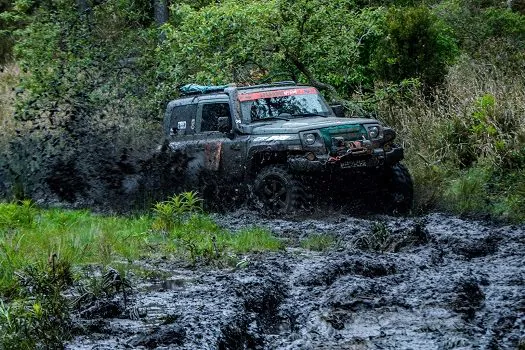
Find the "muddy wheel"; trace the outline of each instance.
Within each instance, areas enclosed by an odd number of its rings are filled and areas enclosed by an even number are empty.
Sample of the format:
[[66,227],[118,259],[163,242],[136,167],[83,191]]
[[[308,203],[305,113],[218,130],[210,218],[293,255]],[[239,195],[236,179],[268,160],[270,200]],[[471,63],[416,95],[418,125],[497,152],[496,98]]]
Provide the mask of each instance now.
[[413,202],[413,184],[412,179],[408,170],[403,164],[397,163],[391,167],[387,173],[387,199],[388,197],[387,209],[390,213],[397,214],[406,214],[411,210]]
[[254,183],[254,194],[262,205],[264,209],[272,213],[289,213],[300,209],[303,203],[304,191],[301,182],[296,179],[287,171],[285,166],[273,165],[262,169],[256,177]]

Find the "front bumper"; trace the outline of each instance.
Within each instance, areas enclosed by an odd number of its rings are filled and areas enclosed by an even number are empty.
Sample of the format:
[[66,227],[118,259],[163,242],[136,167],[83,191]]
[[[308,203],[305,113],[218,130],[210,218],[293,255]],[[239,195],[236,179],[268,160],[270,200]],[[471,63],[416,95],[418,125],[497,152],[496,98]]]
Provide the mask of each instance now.
[[387,151],[382,148],[376,148],[369,154],[354,154],[350,153],[342,156],[336,157],[324,156],[326,157],[318,157],[314,160],[310,160],[303,156],[296,156],[288,159],[289,169],[295,173],[317,173],[329,171],[352,171],[372,169],[378,169],[389,166],[398,162],[404,158],[404,152],[402,147],[392,147]]

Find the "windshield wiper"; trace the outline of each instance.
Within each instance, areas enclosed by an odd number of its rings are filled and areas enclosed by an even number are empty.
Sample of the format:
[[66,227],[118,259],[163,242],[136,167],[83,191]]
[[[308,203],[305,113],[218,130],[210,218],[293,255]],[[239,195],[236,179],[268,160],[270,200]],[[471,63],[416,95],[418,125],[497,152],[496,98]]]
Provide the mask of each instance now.
[[321,114],[319,113],[309,112],[307,113],[300,113],[294,114],[291,116],[298,117],[303,117],[316,116],[323,117],[325,118],[329,116],[327,115]]
[[272,116],[274,117],[269,117],[253,120],[251,121],[253,122],[257,122],[271,120],[281,120],[290,121],[290,119],[284,117],[276,116]]

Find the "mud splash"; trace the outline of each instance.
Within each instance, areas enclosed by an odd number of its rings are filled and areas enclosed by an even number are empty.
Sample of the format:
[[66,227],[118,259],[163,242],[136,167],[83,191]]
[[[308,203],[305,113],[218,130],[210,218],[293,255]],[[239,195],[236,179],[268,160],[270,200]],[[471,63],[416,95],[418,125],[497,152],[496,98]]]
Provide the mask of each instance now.
[[[282,252],[249,256],[247,267],[235,270],[185,269],[178,264],[164,261],[150,264],[167,274],[167,278],[157,283],[140,281],[127,305],[118,314],[107,318],[95,317],[91,319],[77,315],[76,324],[77,337],[67,345],[68,349],[380,349],[388,348],[441,349],[463,348],[516,349],[525,335],[525,226],[499,226],[437,214],[415,219],[380,217],[369,219],[352,218],[339,214],[320,219],[261,219],[256,213],[239,211],[225,215],[217,215],[216,220],[223,226],[236,229],[257,223],[268,228],[288,242],[289,248]],[[394,242],[406,242],[401,245],[388,244],[385,252],[356,249],[356,237],[368,234],[378,220],[382,221]],[[298,247],[298,241],[315,234],[330,234],[339,238],[338,248],[325,252],[313,252]],[[425,239],[407,240],[406,237],[421,237],[422,233]],[[122,304],[118,298],[113,302]]]

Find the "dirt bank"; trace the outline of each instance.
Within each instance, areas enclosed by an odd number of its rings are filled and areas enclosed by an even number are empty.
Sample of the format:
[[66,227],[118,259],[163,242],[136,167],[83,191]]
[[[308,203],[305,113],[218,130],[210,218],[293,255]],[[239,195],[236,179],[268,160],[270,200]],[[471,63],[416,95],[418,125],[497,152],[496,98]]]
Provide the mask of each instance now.
[[[249,256],[246,264],[237,269],[183,268],[180,263],[165,261],[143,263],[164,272],[167,277],[154,281],[138,280],[133,294],[125,307],[120,297],[115,298],[113,312],[105,314],[87,313],[76,315],[76,336],[67,349],[383,349],[387,348],[406,349],[516,349],[525,336],[525,231],[523,226],[499,226],[437,214],[415,219],[380,217],[369,219],[352,218],[339,214],[317,219],[261,219],[255,212],[239,212],[215,217],[222,226],[236,229],[255,224],[267,227],[287,241],[289,248],[282,252]],[[339,243],[335,249],[323,252],[314,252],[300,248],[298,242],[310,235],[332,234]],[[381,251],[372,251],[361,237],[368,237],[378,226],[377,221],[384,222]]]

